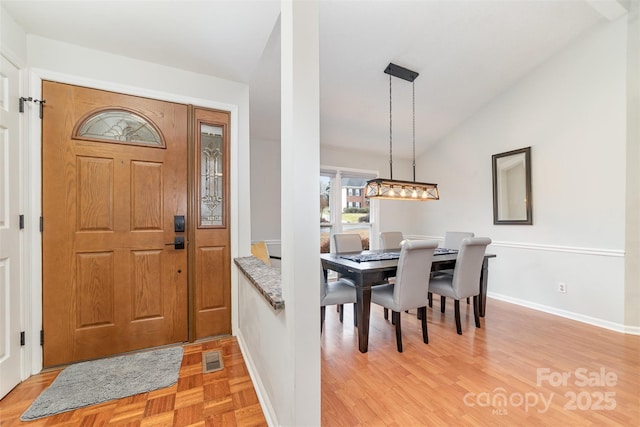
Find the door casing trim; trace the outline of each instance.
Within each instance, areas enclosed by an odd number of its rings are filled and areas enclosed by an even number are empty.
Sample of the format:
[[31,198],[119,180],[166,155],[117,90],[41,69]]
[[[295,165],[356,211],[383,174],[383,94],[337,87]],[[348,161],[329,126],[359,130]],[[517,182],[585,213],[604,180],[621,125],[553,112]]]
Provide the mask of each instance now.
[[[239,190],[238,185],[238,168],[239,148],[239,134],[238,105],[180,95],[88,78],[37,68],[30,68],[28,74],[28,96],[41,100],[42,90],[42,81],[47,80],[74,85],[173,102],[201,107],[228,111],[230,115],[230,162],[232,166],[230,172],[230,206],[231,232],[230,241],[231,259],[238,257],[238,217]],[[40,344],[40,331],[42,327],[42,245],[39,227],[33,226],[25,228],[24,245],[24,284],[23,317],[27,334],[26,351],[22,353],[23,357],[22,366],[25,377],[41,372],[43,367],[43,353]],[[42,189],[41,124],[36,108],[30,108],[25,118],[21,140],[24,144],[23,159],[23,180],[25,217],[28,224],[39,224],[42,208]],[[231,289],[232,331],[234,336],[238,326],[237,307],[237,270],[231,267]]]

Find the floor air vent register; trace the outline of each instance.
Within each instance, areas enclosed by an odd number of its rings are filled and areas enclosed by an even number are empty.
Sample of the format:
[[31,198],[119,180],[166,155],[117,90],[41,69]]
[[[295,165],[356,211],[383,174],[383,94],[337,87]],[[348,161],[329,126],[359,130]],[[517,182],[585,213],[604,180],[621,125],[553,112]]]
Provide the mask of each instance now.
[[211,351],[203,353],[203,373],[215,372],[223,369],[224,367],[220,351]]

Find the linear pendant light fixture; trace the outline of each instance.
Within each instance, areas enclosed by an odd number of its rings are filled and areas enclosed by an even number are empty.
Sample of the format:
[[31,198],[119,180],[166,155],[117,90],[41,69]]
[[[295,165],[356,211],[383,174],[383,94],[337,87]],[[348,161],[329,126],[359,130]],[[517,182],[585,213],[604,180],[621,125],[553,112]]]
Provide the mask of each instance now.
[[[392,63],[390,63],[384,71],[389,77],[389,127],[390,131],[389,140],[389,145],[390,149],[389,153],[390,179],[377,178],[368,181],[365,190],[365,197],[379,199],[406,200],[422,201],[439,199],[437,184],[427,183],[420,183],[415,181],[415,85],[414,80],[418,77],[418,73]],[[393,179],[392,158],[392,76],[411,82],[413,87],[413,181],[402,181]]]

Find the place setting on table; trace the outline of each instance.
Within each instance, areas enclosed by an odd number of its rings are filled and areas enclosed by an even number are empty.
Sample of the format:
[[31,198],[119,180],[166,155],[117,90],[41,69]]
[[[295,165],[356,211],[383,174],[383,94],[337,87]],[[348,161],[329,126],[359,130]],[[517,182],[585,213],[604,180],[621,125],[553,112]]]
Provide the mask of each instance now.
[[[364,262],[379,261],[392,260],[396,260],[400,258],[400,251],[392,251],[390,252],[385,250],[381,251],[373,251],[369,250],[356,254],[339,254],[339,257],[348,260],[359,263]],[[459,250],[443,248],[436,248],[434,252],[434,256],[439,255],[457,254]]]

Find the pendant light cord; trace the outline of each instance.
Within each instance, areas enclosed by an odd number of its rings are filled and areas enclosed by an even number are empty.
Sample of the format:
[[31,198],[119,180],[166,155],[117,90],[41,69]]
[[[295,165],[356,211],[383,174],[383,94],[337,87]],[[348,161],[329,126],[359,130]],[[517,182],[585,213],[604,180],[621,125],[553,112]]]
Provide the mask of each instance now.
[[390,179],[393,179],[392,162],[392,77],[390,73],[389,78],[389,125],[390,123],[389,132],[389,147],[390,145],[389,157]]
[[416,174],[415,169],[416,171],[415,152],[415,82],[416,81],[412,82],[412,87],[413,95],[412,93],[413,101],[412,99],[413,107],[413,181],[416,182]]

